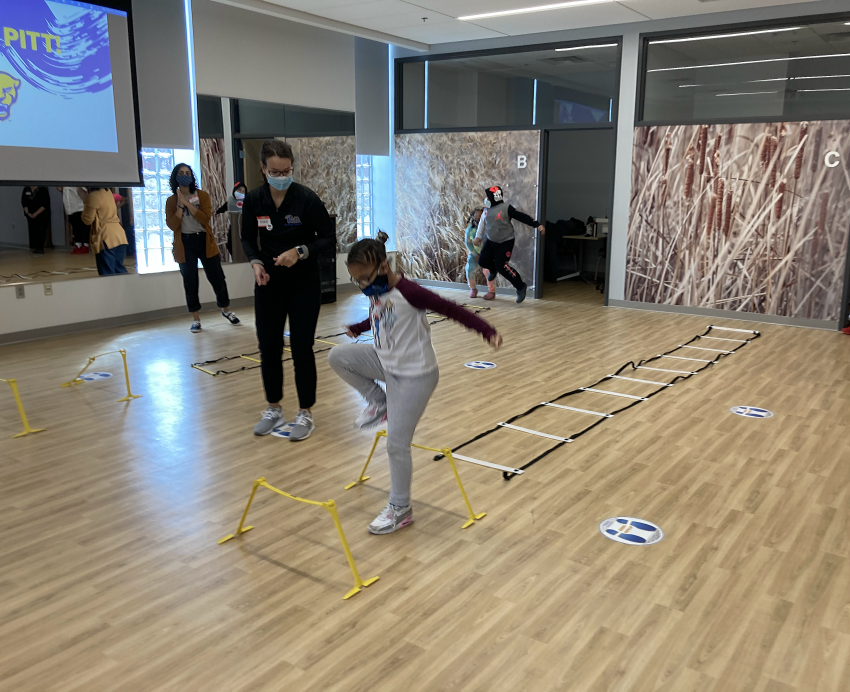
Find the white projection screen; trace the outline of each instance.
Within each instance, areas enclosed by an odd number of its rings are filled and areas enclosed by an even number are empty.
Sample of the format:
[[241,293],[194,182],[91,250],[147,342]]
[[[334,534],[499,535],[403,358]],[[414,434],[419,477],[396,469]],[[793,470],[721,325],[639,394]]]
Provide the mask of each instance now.
[[79,2],[75,0],[0,0],[0,184],[133,186],[141,183],[140,135],[132,37],[131,0],[100,0],[96,2]]

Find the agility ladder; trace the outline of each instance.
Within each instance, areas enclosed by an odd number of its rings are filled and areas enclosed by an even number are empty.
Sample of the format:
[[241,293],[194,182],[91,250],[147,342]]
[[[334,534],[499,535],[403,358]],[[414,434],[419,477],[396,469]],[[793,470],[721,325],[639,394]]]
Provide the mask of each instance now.
[[[631,360],[613,374],[607,375],[592,385],[567,392],[549,401],[542,402],[453,448],[453,457],[475,464],[501,470],[504,480],[509,480],[564,445],[570,443],[607,420],[649,399],[680,381],[686,380],[718,362],[722,358],[733,354],[760,336],[758,331],[709,326],[705,332],[694,337],[689,341],[659,355],[635,363]],[[456,451],[504,428],[553,440],[557,443],[522,466],[512,468],[460,455]],[[582,429],[566,437],[545,433],[516,425],[513,423],[545,406],[581,413],[598,419]],[[629,400],[628,404],[614,411],[606,412],[577,408],[555,403],[570,396],[586,392]],[[639,396],[597,389],[600,384],[613,380],[624,380],[657,386],[654,391],[644,396]],[[622,375],[630,368],[634,371],[643,371],[676,375],[670,382],[663,382]],[[745,339],[711,336],[712,330],[752,335]],[[692,345],[703,340],[708,340],[705,347]],[[444,458],[441,454],[434,457],[435,461]],[[656,375],[657,379],[664,379],[666,375]],[[656,366],[667,365],[671,367],[651,367],[650,363]],[[677,366],[689,369],[672,369]],[[699,357],[713,354],[709,357]]]

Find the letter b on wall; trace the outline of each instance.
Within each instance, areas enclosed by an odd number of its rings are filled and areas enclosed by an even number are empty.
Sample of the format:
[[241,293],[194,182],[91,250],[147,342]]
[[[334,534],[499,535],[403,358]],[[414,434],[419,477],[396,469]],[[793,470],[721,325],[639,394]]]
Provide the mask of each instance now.
[[523,169],[527,167],[527,156],[525,155],[518,155],[517,160],[517,165],[518,169]]

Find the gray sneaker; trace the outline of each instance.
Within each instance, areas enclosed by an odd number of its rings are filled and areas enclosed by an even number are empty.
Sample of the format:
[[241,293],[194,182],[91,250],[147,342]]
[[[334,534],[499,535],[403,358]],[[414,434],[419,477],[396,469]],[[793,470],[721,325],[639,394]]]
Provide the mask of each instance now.
[[301,441],[310,437],[316,428],[314,424],[312,415],[309,411],[301,409],[298,413],[295,421],[290,430],[289,441]]
[[285,424],[282,408],[277,408],[270,405],[263,413],[261,419],[254,428],[254,435],[263,436],[270,434],[277,426]]

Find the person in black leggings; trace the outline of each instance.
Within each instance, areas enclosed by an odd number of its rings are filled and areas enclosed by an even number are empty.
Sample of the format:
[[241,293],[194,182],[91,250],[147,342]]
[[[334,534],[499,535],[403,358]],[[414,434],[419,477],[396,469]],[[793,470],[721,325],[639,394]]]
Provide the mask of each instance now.
[[313,345],[321,301],[321,289],[318,255],[335,248],[333,223],[321,199],[310,189],[292,181],[293,155],[291,147],[278,139],[263,143],[260,158],[267,182],[246,195],[242,209],[242,245],[255,274],[255,311],[257,332],[261,354],[261,372],[268,406],[254,429],[255,435],[266,435],[285,422],[280,402],[283,397],[283,379],[282,360],[285,321],[289,318],[290,342],[300,409],[289,434],[289,441],[305,440],[315,429],[311,409],[315,402],[317,379]]

